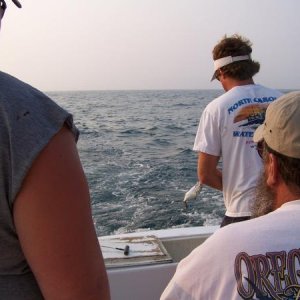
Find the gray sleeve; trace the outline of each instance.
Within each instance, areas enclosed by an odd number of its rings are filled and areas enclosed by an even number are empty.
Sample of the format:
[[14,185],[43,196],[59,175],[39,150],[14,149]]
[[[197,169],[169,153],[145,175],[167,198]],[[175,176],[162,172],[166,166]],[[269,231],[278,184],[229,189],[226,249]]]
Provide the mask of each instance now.
[[77,142],[79,133],[73,122],[72,115],[60,107],[48,97],[39,91],[24,83],[13,78],[7,78],[5,89],[5,93],[0,92],[0,117],[2,121],[0,124],[0,137],[1,141],[0,158],[0,166],[1,184],[11,208],[25,178],[33,162],[54,135],[66,124],[73,133]]

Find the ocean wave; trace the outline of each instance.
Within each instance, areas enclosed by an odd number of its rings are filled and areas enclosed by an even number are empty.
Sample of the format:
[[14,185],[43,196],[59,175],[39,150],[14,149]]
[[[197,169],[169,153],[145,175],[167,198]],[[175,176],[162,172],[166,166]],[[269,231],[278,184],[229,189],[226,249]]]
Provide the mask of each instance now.
[[225,211],[221,192],[204,187],[198,200],[189,204],[188,210],[184,208],[183,201],[184,193],[194,185],[197,179],[197,154],[192,151],[193,144],[200,116],[205,106],[221,91],[181,90],[168,91],[109,91],[73,92],[53,93],[54,98],[61,105],[73,114],[75,123],[82,132],[78,144],[79,153],[89,184],[92,202],[93,218],[98,236],[105,235],[151,229],[174,228],[179,227],[218,224]]

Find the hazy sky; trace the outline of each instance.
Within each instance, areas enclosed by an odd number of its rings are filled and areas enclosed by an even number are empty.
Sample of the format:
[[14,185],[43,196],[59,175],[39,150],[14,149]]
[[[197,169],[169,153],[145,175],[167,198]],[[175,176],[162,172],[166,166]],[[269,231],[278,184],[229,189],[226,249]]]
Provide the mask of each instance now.
[[213,47],[223,36],[238,33],[247,37],[253,42],[253,58],[261,63],[261,71],[255,78],[256,82],[276,88],[300,88],[299,78],[300,70],[300,16],[300,0],[80,0],[62,0],[54,1],[32,0],[20,0],[23,6],[22,10],[17,8],[8,0],[8,8],[2,23],[2,31],[0,35],[0,69],[13,75],[45,91],[58,90],[144,89],[187,89],[220,88],[217,82],[211,83],[212,67],[211,51]]

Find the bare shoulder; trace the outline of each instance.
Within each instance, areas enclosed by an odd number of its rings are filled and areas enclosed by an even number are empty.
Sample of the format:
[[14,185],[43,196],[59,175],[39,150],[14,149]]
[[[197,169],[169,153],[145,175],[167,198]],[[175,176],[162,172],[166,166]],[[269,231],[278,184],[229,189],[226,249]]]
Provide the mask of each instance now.
[[106,273],[92,218],[88,185],[82,167],[73,135],[67,128],[62,128],[52,139],[36,159],[25,179],[21,189],[15,201],[14,210],[14,218],[18,236],[27,260],[35,275],[45,297],[54,298],[58,297],[69,299],[109,299],[109,294]]

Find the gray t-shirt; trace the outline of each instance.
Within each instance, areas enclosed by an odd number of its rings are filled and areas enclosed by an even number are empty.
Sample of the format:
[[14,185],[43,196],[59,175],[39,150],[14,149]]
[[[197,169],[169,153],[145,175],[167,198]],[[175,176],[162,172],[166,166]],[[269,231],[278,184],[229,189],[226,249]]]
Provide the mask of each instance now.
[[41,92],[30,86],[7,74],[0,72],[0,299],[18,300],[29,299],[27,300],[43,299],[35,279],[22,252],[14,224],[12,214],[14,201],[21,188],[23,181],[33,162],[52,137],[66,124],[72,131],[76,140],[78,139],[78,131],[73,123],[72,116]]

